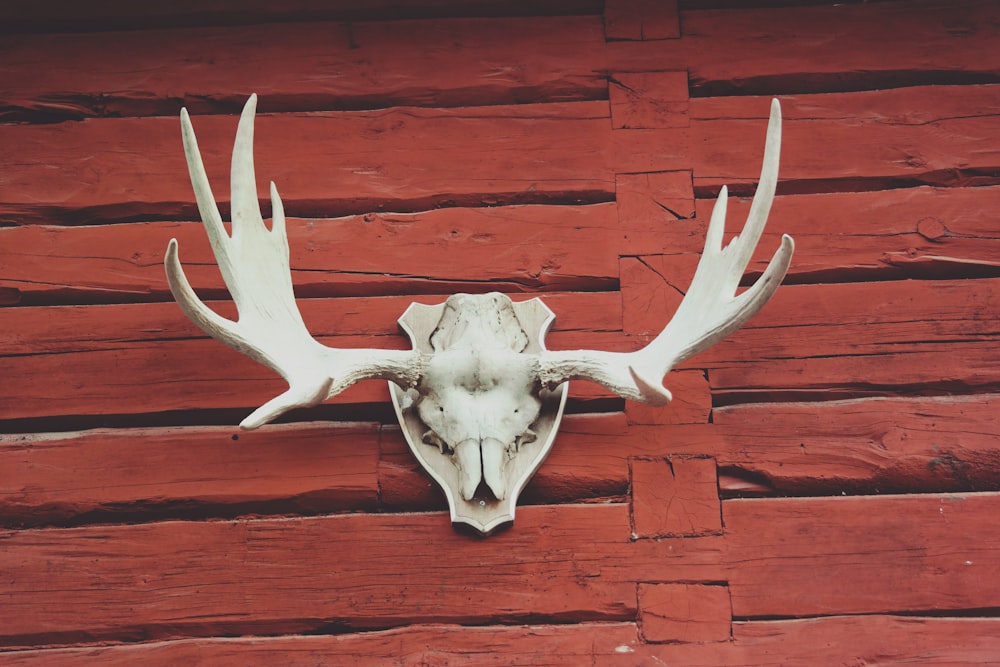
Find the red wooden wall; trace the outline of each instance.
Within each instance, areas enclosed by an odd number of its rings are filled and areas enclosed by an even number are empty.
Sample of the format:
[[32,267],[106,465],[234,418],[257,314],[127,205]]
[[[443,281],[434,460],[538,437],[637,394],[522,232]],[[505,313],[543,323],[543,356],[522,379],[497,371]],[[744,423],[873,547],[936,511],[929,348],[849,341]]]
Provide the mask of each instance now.
[[[1000,9],[991,1],[869,3],[657,1],[384,0],[371,4],[301,0],[278,10],[266,2],[103,3],[13,2],[0,9],[0,541],[0,665],[264,664],[577,665],[980,665],[1000,663],[1000,33]],[[739,230],[759,170],[769,98],[782,100],[786,125],[779,194],[749,282],[788,232],[798,250],[785,286],[752,324],[666,378],[678,401],[663,410],[625,404],[596,387],[577,383],[555,450],[526,491],[513,528],[484,540],[452,531],[439,493],[405,449],[382,383],[362,383],[326,405],[249,434],[234,428],[243,415],[285,388],[270,372],[202,335],[172,302],[161,266],[167,239],[177,236],[191,282],[224,313],[232,312],[198,218],[182,155],[177,112],[190,109],[217,195],[224,203],[235,114],[250,91],[260,93],[256,156],[259,181],[276,180],[287,204],[295,286],[307,325],[328,345],[404,347],[394,320],[411,300],[435,303],[456,291],[542,295],[558,316],[549,347],[633,349],[663,325],[693,274],[713,197],[723,183],[731,187],[729,231]]]

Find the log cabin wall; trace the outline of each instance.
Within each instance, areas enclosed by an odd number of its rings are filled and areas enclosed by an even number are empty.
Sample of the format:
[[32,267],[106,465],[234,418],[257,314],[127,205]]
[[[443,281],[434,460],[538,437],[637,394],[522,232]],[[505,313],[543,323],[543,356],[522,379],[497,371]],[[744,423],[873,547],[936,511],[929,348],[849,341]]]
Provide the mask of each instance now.
[[[264,664],[578,665],[980,665],[1000,662],[1000,355],[1000,11],[992,1],[827,3],[807,2],[383,0],[375,4],[302,0],[280,10],[265,2],[105,2],[4,4],[0,55],[0,665]],[[410,456],[392,415],[385,383],[365,382],[323,405],[252,433],[234,427],[249,411],[285,389],[279,377],[203,335],[172,302],[161,264],[168,238],[177,237],[192,284],[224,315],[233,312],[197,215],[182,153],[177,113],[189,107],[223,213],[235,114],[251,91],[260,95],[256,151],[258,182],[277,181],[286,202],[295,288],[309,329],[330,346],[406,347],[395,321],[409,302],[436,303],[455,291],[541,295],[558,316],[549,347],[634,349],[664,324],[694,273],[712,200],[723,183],[732,191],[728,231],[739,231],[759,170],[769,98],[781,98],[786,123],[778,197],[747,282],[755,277],[787,231],[798,246],[785,286],[750,325],[666,377],[678,400],[663,410],[625,403],[595,386],[573,382],[569,412],[552,454],[526,490],[513,528],[482,540],[451,529],[441,494]]]

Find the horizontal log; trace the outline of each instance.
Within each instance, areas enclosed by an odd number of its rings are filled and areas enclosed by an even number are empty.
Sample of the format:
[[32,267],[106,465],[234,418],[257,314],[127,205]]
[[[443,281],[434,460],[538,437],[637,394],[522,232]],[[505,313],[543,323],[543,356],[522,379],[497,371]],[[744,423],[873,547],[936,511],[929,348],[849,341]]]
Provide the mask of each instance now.
[[712,424],[629,426],[621,416],[572,416],[565,420],[557,442],[539,475],[554,475],[578,485],[625,482],[630,457],[711,456],[720,467],[720,487],[724,493],[740,493],[748,482],[754,482],[757,492],[802,495],[857,493],[919,493],[1000,490],[1000,443],[994,435],[1000,430],[1000,397],[993,394],[961,397],[870,399],[832,402],[737,405],[712,409]]
[[612,656],[636,646],[636,624],[612,622],[563,625],[542,625],[471,627],[455,625],[424,625],[381,631],[335,635],[176,640],[117,646],[17,651],[0,653],[0,664],[10,667],[25,665],[45,665],[49,667],[68,667],[93,664],[95,660],[108,667],[130,667],[136,664],[153,666],[201,663],[280,664],[295,667],[337,662],[364,667],[395,663],[408,665],[473,663],[485,667],[578,667],[600,656]]
[[[0,419],[23,419],[47,416],[112,415],[144,414],[179,410],[245,408],[261,405],[287,389],[287,384],[269,369],[211,339],[144,343],[123,343],[116,349],[36,356],[7,357],[2,361],[8,389],[0,389]],[[356,384],[331,399],[336,404],[389,404],[388,386],[385,382],[370,380]],[[570,348],[619,349],[629,341],[621,335],[553,335],[552,341]],[[363,338],[351,336],[336,339],[324,338],[319,341],[333,347],[362,348],[372,344],[385,349],[408,349],[402,338]],[[609,398],[614,396],[593,384],[580,382],[571,385],[571,397],[586,400]],[[62,386],[63,393],[53,394],[53,385]]]
[[[771,360],[811,357],[806,348],[823,351],[824,355],[883,354],[907,350],[899,346],[920,344],[986,342],[995,339],[1000,311],[1000,279],[922,281],[917,280],[803,285],[787,284],[779,287],[771,301],[737,333],[695,357],[702,365],[710,367],[753,357]],[[658,333],[663,326],[664,316],[641,306],[659,296],[656,292],[676,295],[682,282],[669,280],[674,266],[669,259],[643,257],[647,270],[629,283],[638,305],[627,311],[626,331],[640,336]]]
[[84,667],[98,662],[109,667],[172,665],[196,662],[279,664],[297,667],[338,660],[355,665],[377,665],[393,661],[415,664],[431,661],[471,661],[484,666],[578,667],[582,663],[603,667],[631,667],[662,664],[681,664],[696,667],[743,667],[750,664],[766,667],[812,667],[818,663],[845,664],[857,661],[887,665],[921,664],[930,667],[991,666],[1000,647],[1000,620],[992,618],[939,618],[867,615],[794,620],[733,623],[733,636],[728,642],[649,644],[639,641],[635,623],[586,623],[563,625],[465,627],[446,625],[415,626],[384,631],[324,636],[303,636],[193,639],[118,645],[15,651],[0,654],[0,663],[14,667],[40,665],[47,667]]
[[[104,33],[7,35],[0,38],[5,57],[2,74],[6,85],[0,95],[0,120],[56,120],[106,116],[176,115],[182,105],[197,114],[238,111],[250,91],[261,95],[261,111],[324,111],[405,105],[424,106],[471,106],[606,98],[604,38],[600,17],[535,17],[527,18],[449,19],[344,23],[269,23],[239,27],[181,29]],[[308,75],[288,76],[289,69],[308,69]],[[127,69],[118,66],[124,57],[131,63]]]
[[[553,450],[523,494],[523,502],[553,502],[628,495],[630,486],[629,465],[630,458],[714,457],[719,469],[719,488],[724,495],[790,494],[799,496],[845,494],[964,492],[1000,490],[1000,444],[994,434],[1000,431],[1000,397],[993,394],[961,397],[870,399],[837,402],[739,405],[712,409],[712,423],[643,426],[629,425],[624,415],[567,415]],[[379,473],[382,502],[393,509],[443,507],[436,486],[420,471],[400,435],[392,428],[383,434]]]
[[[720,435],[720,464],[752,479],[763,480],[779,493],[805,494],[870,493],[902,493],[1000,490],[1000,443],[994,435],[1000,431],[1000,395],[987,394],[961,397],[853,400],[840,402],[732,406],[713,410],[713,425]],[[697,432],[693,429],[678,429],[678,440],[684,440],[685,431]],[[697,448],[697,440],[684,450]]]
[[[292,633],[329,628],[375,628],[425,622],[476,624],[524,619],[556,621],[625,620],[636,617],[636,581],[715,581],[720,576],[719,537],[631,542],[627,505],[582,505],[520,509],[515,529],[481,540],[455,533],[443,512],[426,515],[352,515],[323,518],[175,523],[16,531],[3,534],[0,562],[8,591],[0,611],[0,644],[11,647],[100,640],[156,639],[227,634]],[[295,592],[276,596],[275,591]]]
[[[734,8],[706,10],[691,2],[681,13],[682,39],[645,42],[610,42],[608,51],[612,67],[626,71],[660,70],[664,62],[689,71],[692,90],[698,95],[763,94],[786,92],[821,92],[906,85],[921,82],[945,82],[954,83],[995,80],[1000,73],[1000,58],[997,47],[1000,37],[990,0],[962,0],[955,2],[904,7],[897,4],[873,3],[795,7],[746,7],[746,3],[730,3]],[[871,58],[872,44],[878,44],[878,58]]]
[[[235,516],[241,514],[309,514],[363,509],[422,510],[444,508],[442,493],[418,466],[397,428],[385,426],[377,443],[375,428],[320,422],[271,426],[251,433],[228,427],[94,430],[79,433],[0,435],[0,513],[6,526],[103,521],[117,517],[146,521],[172,517]],[[711,456],[718,462],[722,493],[810,494],[951,492],[1000,490],[1000,445],[993,434],[999,431],[1000,397],[990,395],[957,398],[877,399],[825,403],[730,406],[713,410],[713,423],[666,426],[629,426],[622,415],[567,415],[553,451],[523,493],[522,504],[579,502],[583,500],[627,497],[630,489],[629,460],[634,457]]]
[[[139,343],[153,344],[174,341],[197,340],[209,341],[208,336],[184,316],[175,303],[96,306],[65,306],[0,309],[0,347],[8,357],[122,350],[122,344]],[[405,344],[406,340],[396,321],[411,303],[440,304],[448,298],[443,295],[415,295],[374,298],[302,299],[296,300],[309,330],[317,339],[326,339],[329,345],[384,347],[394,348]],[[556,342],[568,335],[567,343],[583,332],[615,332],[620,330],[620,316],[616,311],[621,298],[618,292],[600,293],[551,293],[544,295],[544,303],[558,314],[551,329]],[[231,301],[207,301],[209,306],[224,317],[237,319],[236,307]],[[515,301],[525,300],[524,295],[513,295]]]
[[[989,390],[1000,382],[1000,360],[995,353],[998,327],[996,313],[1000,312],[1000,280],[918,281],[782,286],[768,305],[742,330],[681,366],[708,369],[715,405],[739,402],[845,398],[913,391],[931,392]],[[672,312],[680,300],[679,285],[687,286],[693,273],[692,262],[668,257],[643,257],[641,263],[632,262],[623,290],[625,331],[641,335],[659,332],[665,320],[661,313]]]
[[[849,190],[860,184],[866,189],[899,183],[955,186],[997,184],[1000,171],[1000,149],[990,139],[1000,128],[1000,85],[969,85],[961,86],[929,86],[857,92],[781,96],[783,121],[781,179],[811,183],[788,183],[786,192],[800,191]],[[745,192],[758,180],[763,137],[769,110],[768,97],[692,98],[689,105],[696,157],[694,172],[696,189],[715,191],[725,183]]]
[[[996,359],[997,282],[992,280],[785,286],[751,325],[720,345],[684,364],[684,370],[708,370],[712,396],[699,391],[697,382],[679,394],[679,400],[692,402],[683,412],[690,416],[712,404],[811,398],[842,398],[910,392],[991,391],[1000,385],[1000,359]],[[284,390],[284,383],[267,369],[201,335],[169,303],[45,309],[7,309],[2,313],[14,355],[2,359],[9,382],[0,391],[0,413],[6,420],[51,415],[124,414],[173,410],[247,407],[256,405]],[[352,301],[350,319],[360,330],[351,331],[337,323],[337,303],[308,300],[307,321],[326,344],[338,347],[405,347],[404,337],[388,335],[401,306],[399,301],[377,300],[370,306]],[[566,330],[554,332],[549,341],[550,349],[635,349],[641,341],[615,332],[613,296],[567,295],[562,303],[551,304],[567,317]],[[364,383],[334,399],[341,403],[385,402],[387,392],[381,383]],[[677,421],[663,410],[629,407],[635,423]],[[661,327],[667,316],[643,314],[648,328],[632,319],[632,327],[643,333]],[[574,383],[574,395],[584,398],[610,397],[587,383]],[[669,304],[654,307],[633,306],[629,312],[669,313]],[[597,331],[587,329],[586,319],[609,305],[613,309],[595,317]],[[52,383],[73,389],[52,397]]]
[[273,426],[253,433],[218,427],[147,429],[112,429],[73,433],[30,434],[0,436],[0,517],[4,526],[18,526],[65,522],[117,521],[171,517],[235,516],[241,514],[318,513],[378,509],[379,425],[316,424]]
[[[589,102],[450,109],[406,109],[265,116],[259,119],[257,133],[258,171],[280,184],[290,216],[333,216],[377,210],[420,210],[444,204],[474,204],[606,201],[613,196],[615,174],[694,169],[696,191],[717,188],[724,182],[747,191],[757,179],[768,106],[767,99],[743,97],[691,100],[691,127],[650,130],[611,130],[607,103]],[[849,188],[859,182],[955,185],[995,183],[1000,167],[1000,151],[990,139],[997,133],[1000,115],[995,85],[918,88],[786,98],[782,178],[807,191]],[[0,125],[0,141],[10,149],[0,158],[0,168],[10,175],[0,192],[0,222],[13,224],[106,222],[147,218],[191,219],[195,213],[174,119],[162,118],[89,119],[44,126]],[[225,182],[234,118],[208,116],[196,119],[210,179]]]
[[[31,355],[118,349],[124,341],[155,342],[191,339],[208,339],[208,335],[186,318],[175,302],[92,306],[50,306],[0,309],[0,348],[5,356]],[[394,345],[381,339],[405,340],[397,322],[411,303],[433,305],[442,303],[449,297],[443,293],[378,297],[347,297],[332,299],[296,299],[308,329],[318,338],[353,336],[370,337],[369,346]],[[560,334],[567,332],[615,332],[621,329],[620,292],[551,292],[540,295],[543,302],[557,314],[550,331]],[[237,317],[236,305],[228,298],[224,301],[205,300],[211,308],[223,316],[232,319]],[[532,295],[512,294],[514,302],[530,299]]]
[[601,14],[602,3],[592,0],[474,0],[370,0],[361,5],[350,0],[298,0],[293,4],[275,5],[267,0],[249,0],[240,4],[236,11],[229,0],[178,0],[167,5],[150,7],[134,5],[126,0],[94,0],[84,8],[73,2],[56,0],[41,5],[20,1],[4,3],[0,10],[0,31],[13,32],[107,31],[129,29],[155,29],[171,26],[237,25],[242,24],[312,20],[342,20],[359,21],[384,20],[388,17],[401,18],[484,16],[541,16],[565,14]]
[[597,661],[596,665],[684,665],[692,667],[812,667],[818,664],[856,665],[873,664],[898,667],[917,664],[928,667],[983,667],[994,664],[1000,648],[1000,620],[993,618],[941,618],[862,615],[811,619],[732,623],[732,639],[722,642],[675,644],[644,644],[625,658],[618,656]]
[[888,396],[913,393],[930,395],[955,393],[962,394],[996,391],[1000,386],[1000,353],[995,342],[917,345],[913,349],[881,354],[850,354],[826,357],[764,360],[758,363],[721,364],[709,372],[709,381],[716,406],[738,403],[801,400],[840,400],[868,396]]
[[[667,407],[650,408],[639,416],[656,415],[658,419],[637,419],[628,404],[625,414],[590,415],[570,414],[565,416],[552,452],[524,490],[519,501],[523,504],[542,504],[587,501],[623,500],[628,496],[630,483],[628,463],[635,431],[627,429],[629,423],[690,424],[706,424],[712,409],[706,380],[702,372],[678,371],[668,377],[669,386],[681,396]],[[398,511],[445,508],[444,499],[436,484],[427,477],[412,454],[401,432],[393,426],[384,426],[380,442],[379,479],[380,500],[383,508]],[[600,388],[573,381],[570,394],[599,395]]]
[[[614,203],[587,206],[517,206],[493,208],[453,208],[413,214],[371,214],[329,220],[291,219],[287,222],[293,283],[300,297],[463,291],[598,290],[616,288],[624,243]],[[172,300],[163,267],[163,257],[170,238],[178,239],[180,258],[191,284],[203,297],[228,298],[202,223],[154,222],[75,227],[39,226],[0,228],[0,292],[7,303],[44,304],[156,300]],[[667,246],[649,245],[646,252],[662,251]],[[643,234],[650,244],[658,243],[654,234]]]
[[[952,188],[919,187],[869,192],[845,192],[777,196],[774,202],[765,232],[747,272],[753,275],[761,273],[778,245],[781,233],[793,235],[797,248],[788,274],[793,281],[843,280],[992,275],[1000,274],[1000,235],[995,228],[993,211],[1000,205],[1000,187]],[[714,199],[699,199],[687,210],[671,183],[632,182],[627,194],[628,210],[620,203],[621,225],[638,255],[657,244],[670,256],[701,253]],[[730,197],[727,230],[738,234],[749,211],[750,199]],[[689,282],[688,267],[677,258],[657,268],[679,288],[685,289]],[[668,218],[662,206],[693,213]]]
[[[372,111],[263,115],[257,119],[255,138],[257,173],[277,183],[290,216],[329,217],[380,210],[413,211],[443,206],[512,203],[590,203],[612,199],[616,171],[661,171],[677,159],[677,150],[665,152],[641,136],[618,136],[610,126],[607,101],[440,109],[395,108]],[[111,222],[144,219],[197,219],[176,118],[87,119],[79,122],[44,125],[0,125],[0,143],[7,147],[0,159],[0,167],[7,176],[0,188],[0,222],[10,224]],[[229,116],[206,116],[193,118],[210,181],[218,184],[227,182],[236,118]],[[220,202],[226,202],[225,189],[217,186]]]
[[723,501],[723,510],[733,614],[738,618],[917,611],[936,612],[995,608],[1000,595],[1000,538],[995,532],[982,530],[1000,512],[1000,493],[941,496],[859,497],[824,499],[768,499]]
[[[783,130],[779,191],[784,193],[865,190],[916,184],[955,186],[997,184],[1000,171],[1000,151],[991,140],[1000,125],[1000,106],[996,85],[968,85],[960,86],[927,86],[859,92],[781,95]],[[622,137],[642,137],[647,144],[657,146],[672,170],[693,169],[695,191],[700,194],[716,193],[725,184],[742,194],[751,193],[759,176],[764,137],[769,111],[769,97],[738,96],[689,99],[686,106],[656,108],[654,125],[659,129],[618,130]],[[630,77],[626,102],[634,107],[631,111],[618,106],[617,117],[650,117],[644,106],[677,99],[675,76]]]
[[[19,419],[58,415],[142,414],[176,410],[238,408],[258,405],[284,391],[286,382],[267,368],[197,332],[173,303],[82,307],[88,315],[72,314],[65,319],[60,316],[70,308],[61,306],[40,315],[32,308],[3,309],[0,314],[12,326],[6,331],[23,353],[0,358],[6,381],[0,391],[0,419]],[[318,340],[332,347],[404,349],[410,347],[402,334],[387,335],[386,328],[396,328],[395,321],[407,304],[395,299],[354,305],[361,308],[349,318],[359,324],[368,314],[382,318],[379,324],[365,323],[360,327],[372,333],[343,332],[334,303],[307,302],[317,318],[306,317]],[[567,327],[585,326],[586,313],[611,305],[611,309],[593,319],[600,323],[597,329],[555,331],[546,341],[551,349],[597,348],[615,350],[631,345],[628,338],[615,331],[615,299],[604,295],[581,294],[551,301],[553,306],[562,305]],[[388,390],[385,382],[366,381],[354,386],[331,400],[338,404],[375,403],[388,404]],[[570,395],[586,400],[613,396],[606,390],[589,383],[574,382]],[[92,324],[95,333],[68,336],[70,323],[76,324],[79,332],[88,332]],[[54,395],[51,388],[57,384],[67,390]],[[36,343],[27,343],[32,331],[38,334]],[[155,318],[145,322],[141,316],[150,312]],[[440,303],[438,298],[418,300]],[[326,313],[317,313],[322,306],[330,310]],[[65,345],[70,336],[78,342]],[[232,315],[232,305],[222,312]]]

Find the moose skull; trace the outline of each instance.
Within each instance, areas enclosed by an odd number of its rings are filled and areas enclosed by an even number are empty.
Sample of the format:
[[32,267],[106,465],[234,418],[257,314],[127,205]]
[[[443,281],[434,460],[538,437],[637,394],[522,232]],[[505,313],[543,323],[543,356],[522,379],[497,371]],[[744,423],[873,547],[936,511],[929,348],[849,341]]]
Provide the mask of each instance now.
[[208,334],[276,371],[287,380],[290,389],[261,406],[240,424],[253,429],[296,407],[314,406],[363,379],[386,379],[403,431],[415,456],[446,491],[453,522],[466,523],[485,533],[512,520],[518,494],[549,451],[565,405],[567,380],[579,378],[596,382],[624,398],[664,406],[672,397],[661,381],[672,367],[727,336],[760,310],[771,297],[787,271],[795,245],[785,234],[778,250],[754,286],[735,294],[765,225],[776,186],[781,132],[780,107],[772,101],[760,181],[743,232],[723,248],[727,193],[723,186],[711,216],[704,250],[691,285],[671,321],[645,348],[625,354],[595,350],[548,351],[542,339],[555,316],[537,298],[515,303],[502,294],[458,294],[435,306],[412,304],[399,321],[414,345],[412,350],[338,349],[323,346],[308,333],[293,297],[283,203],[271,183],[273,219],[270,230],[264,225],[258,202],[253,160],[254,95],[249,98],[241,117],[234,146],[231,172],[232,235],[227,233],[212,194],[188,114],[181,111],[182,136],[190,174],[201,216],[222,274],[240,314],[236,322],[223,318],[207,307],[193,291],[180,264],[176,239],[168,244],[165,263],[170,289],[184,312]]
[[449,502],[453,522],[469,524],[484,533],[513,519],[517,496],[550,450],[567,396],[565,383],[552,392],[540,383],[535,353],[544,350],[543,337],[555,316],[538,298],[515,303],[500,293],[480,295],[458,294],[437,305],[412,304],[398,321],[416,350],[426,354],[425,372],[414,388],[405,391],[391,382],[392,398],[406,438],[413,454],[444,490]]
[[522,441],[531,442],[536,438],[530,427],[539,415],[542,403],[538,395],[540,385],[531,356],[521,354],[529,342],[509,298],[499,293],[483,295],[457,294],[446,300],[443,317],[429,339],[434,352],[429,358],[423,375],[414,391],[418,416],[429,429],[421,436],[424,443],[437,445],[443,453],[452,453],[460,475],[460,492],[463,499],[471,501],[482,480],[498,501],[506,498],[505,468],[507,460],[513,457]]

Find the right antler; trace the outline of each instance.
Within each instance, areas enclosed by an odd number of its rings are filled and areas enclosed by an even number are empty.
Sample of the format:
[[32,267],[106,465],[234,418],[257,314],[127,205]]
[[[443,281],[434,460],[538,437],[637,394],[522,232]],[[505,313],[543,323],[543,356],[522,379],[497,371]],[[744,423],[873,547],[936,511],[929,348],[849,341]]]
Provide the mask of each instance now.
[[630,353],[618,353],[590,350],[544,352],[540,358],[539,371],[541,380],[549,386],[571,379],[587,379],[601,384],[624,398],[659,405],[667,404],[673,396],[662,384],[662,379],[671,368],[729,335],[757,313],[772,296],[786,273],[794,250],[793,238],[783,235],[780,247],[757,282],[739,296],[736,291],[766,223],[776,188],[781,138],[781,115],[778,100],[772,100],[760,180],[743,231],[723,249],[722,245],[727,205],[727,187],[721,189],[710,219],[704,250],[691,285],[674,316],[661,333],[643,349]]
[[182,135],[189,170],[200,213],[222,275],[240,314],[236,323],[218,315],[200,300],[188,282],[178,258],[178,242],[171,238],[164,261],[171,291],[185,314],[210,336],[276,371],[287,380],[290,389],[258,408],[239,425],[251,430],[294,408],[314,406],[363,379],[390,379],[405,388],[416,384],[422,371],[422,360],[418,352],[375,349],[337,349],[324,346],[308,333],[294,299],[283,205],[273,181],[270,186],[273,212],[271,230],[265,227],[258,203],[253,158],[253,125],[257,95],[251,95],[242,112],[233,151],[231,177],[232,237],[227,234],[208,181],[187,110],[181,110]]

